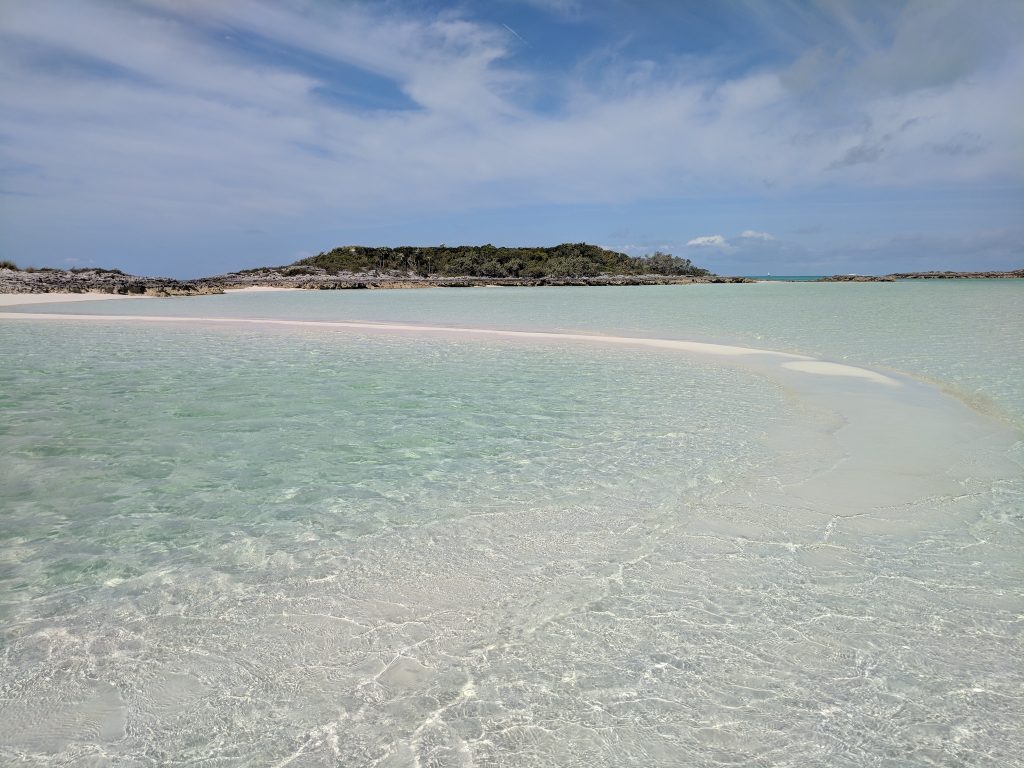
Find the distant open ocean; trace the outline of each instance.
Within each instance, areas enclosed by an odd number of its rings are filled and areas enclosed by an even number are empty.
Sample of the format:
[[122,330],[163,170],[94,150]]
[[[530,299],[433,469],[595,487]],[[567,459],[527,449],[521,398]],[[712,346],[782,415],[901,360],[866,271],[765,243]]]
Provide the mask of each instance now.
[[795,282],[809,282],[817,280],[825,276],[821,275],[806,276],[808,275],[798,276],[774,275],[752,275],[747,277],[757,280]]
[[759,285],[285,292],[10,307],[0,321],[0,763],[42,765],[582,765],[999,766],[1020,764],[1024,584],[1024,281],[791,284],[815,278],[773,276]]

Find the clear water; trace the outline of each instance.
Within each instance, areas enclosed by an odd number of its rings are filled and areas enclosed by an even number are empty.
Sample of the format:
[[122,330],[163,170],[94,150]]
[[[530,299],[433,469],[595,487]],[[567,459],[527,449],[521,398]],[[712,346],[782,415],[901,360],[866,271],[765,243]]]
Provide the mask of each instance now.
[[936,382],[984,409],[995,410],[1024,429],[1024,280],[973,280],[965,281],[905,281],[893,283],[763,283],[759,284],[586,288],[422,290],[406,291],[288,292],[197,297],[160,301],[132,300],[26,307],[20,311],[95,314],[157,314],[232,317],[267,317],[424,323],[501,328],[589,332],[700,340],[798,352],[833,360],[893,369]]
[[1020,289],[913,285],[894,302],[890,285],[779,285],[652,289],[413,291],[242,295],[60,306],[76,313],[369,320],[593,332],[737,342],[916,373],[988,404],[983,414],[933,388],[897,376],[898,386],[784,370],[775,360],[720,360],[668,350],[328,329],[60,320],[0,320],[0,762],[42,765],[1014,765],[1024,749],[1021,729],[1024,495],[1016,420],[1021,413]]

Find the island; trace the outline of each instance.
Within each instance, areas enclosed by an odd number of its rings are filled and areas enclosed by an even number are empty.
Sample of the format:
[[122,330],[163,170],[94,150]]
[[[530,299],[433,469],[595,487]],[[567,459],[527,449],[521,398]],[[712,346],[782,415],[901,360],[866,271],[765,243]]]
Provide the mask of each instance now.
[[[222,293],[226,290],[258,287],[314,290],[397,289],[441,287],[535,286],[617,286],[744,283],[760,282],[746,277],[720,276],[693,264],[689,259],[658,251],[647,256],[633,256],[586,243],[565,243],[549,247],[501,247],[489,245],[373,247],[369,246],[341,246],[286,265],[255,268],[189,280],[126,274],[119,269],[30,267],[20,268],[10,260],[0,260],[0,293],[102,293],[127,296],[180,296]],[[926,279],[991,279],[1024,278],[1024,269],[1002,272],[965,272],[939,271],[877,275],[845,274],[819,278],[815,282],[890,282]]]
[[77,293],[94,292],[124,295],[172,296],[221,293],[226,289],[266,287],[318,290],[504,286],[607,286],[753,282],[747,278],[719,276],[697,266],[687,259],[660,252],[645,256],[632,256],[585,243],[567,243],[550,247],[522,247],[470,246],[388,247],[342,246],[284,266],[263,267],[190,280],[130,275],[115,269],[78,268],[69,270],[46,268],[19,269],[12,261],[0,262],[0,293]]

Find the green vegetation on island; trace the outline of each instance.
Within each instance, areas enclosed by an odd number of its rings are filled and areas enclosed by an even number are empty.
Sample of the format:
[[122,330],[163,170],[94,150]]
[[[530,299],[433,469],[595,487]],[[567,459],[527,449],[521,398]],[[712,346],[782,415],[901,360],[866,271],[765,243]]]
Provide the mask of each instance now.
[[710,275],[709,271],[693,265],[690,260],[659,252],[646,257],[634,257],[585,243],[567,243],[551,247],[497,247],[489,244],[480,246],[384,247],[344,246],[299,261],[282,269],[285,274],[303,275],[303,268],[322,270],[329,274],[348,273],[396,273],[421,276],[509,278],[592,277],[603,275],[655,275],[700,277]]
[[[127,295],[171,296],[219,293],[227,289],[257,286],[314,290],[503,286],[641,286],[704,283],[751,283],[751,278],[719,276],[695,265],[689,260],[658,251],[648,256],[632,256],[585,243],[567,243],[549,247],[498,247],[491,245],[373,247],[344,245],[283,266],[260,267],[190,280],[132,275],[117,269],[94,267],[57,268],[28,266],[20,269],[11,259],[0,259],[0,293],[73,293],[94,292]],[[893,282],[910,279],[1024,279],[1024,269],[1005,272],[946,272],[897,273],[882,276],[838,275],[819,279],[836,282]]]
[[326,290],[389,288],[469,287],[488,285],[519,286],[596,286],[663,285],[703,282],[749,282],[744,278],[722,278],[692,264],[691,260],[660,252],[638,258],[585,243],[568,243],[551,247],[497,247],[492,245],[375,247],[343,246],[282,266],[250,268],[231,273],[183,281],[166,278],[126,275],[119,270],[89,267],[61,270],[43,267],[19,269],[12,261],[5,261],[0,269],[0,292],[32,293],[47,292],[96,292],[124,294],[175,295],[221,292],[225,289],[255,286]]

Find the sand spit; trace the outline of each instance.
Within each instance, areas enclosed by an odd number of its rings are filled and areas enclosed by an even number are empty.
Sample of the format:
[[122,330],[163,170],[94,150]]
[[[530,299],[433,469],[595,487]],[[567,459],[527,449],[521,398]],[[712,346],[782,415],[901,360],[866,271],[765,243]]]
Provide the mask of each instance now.
[[[834,415],[820,439],[831,442],[840,461],[811,477],[759,491],[764,500],[775,492],[779,509],[825,510],[833,519],[859,519],[858,525],[887,530],[915,517],[915,506],[937,496],[962,494],[961,474],[978,471],[968,457],[972,446],[984,445],[998,448],[985,471],[1008,476],[1013,470],[1004,450],[1020,438],[1018,433],[999,421],[971,409],[968,405],[930,385],[907,377],[786,352],[673,339],[388,323],[211,317],[92,315],[0,311],[0,320],[163,324],[167,326],[325,330],[447,338],[600,345],[678,352],[749,371],[773,381],[795,396],[808,413]],[[769,435],[765,438],[794,451],[794,437]],[[886,513],[865,515],[867,510],[883,507]]]
[[827,376],[846,376],[866,379],[890,386],[899,384],[896,380],[877,372],[862,368],[836,363],[814,360],[801,360],[803,361],[788,362],[781,364],[786,369]]
[[152,298],[149,296],[143,296],[127,297],[123,295],[106,293],[0,293],[0,307],[30,305],[48,303],[58,303],[133,298]]
[[735,346],[682,340],[575,333],[562,333],[404,324],[345,321],[317,321],[274,319],[126,315],[80,315],[49,313],[0,313],[1,319],[125,322],[134,322],[245,325],[278,327],[322,328],[503,338],[524,340],[581,342],[665,349],[718,357],[736,357],[753,356],[779,363],[786,369],[820,376],[856,378],[890,386],[900,386],[900,382],[881,373],[843,364],[818,361],[811,357],[792,353]]

